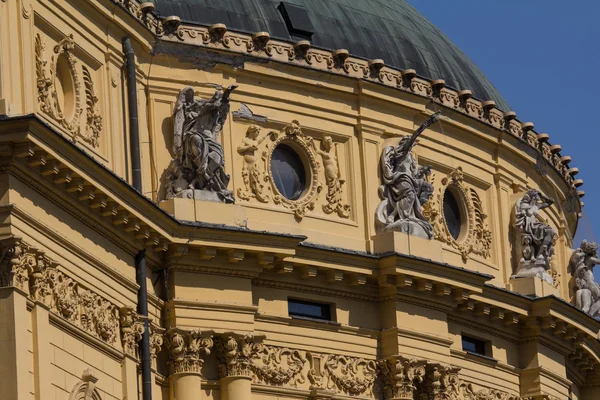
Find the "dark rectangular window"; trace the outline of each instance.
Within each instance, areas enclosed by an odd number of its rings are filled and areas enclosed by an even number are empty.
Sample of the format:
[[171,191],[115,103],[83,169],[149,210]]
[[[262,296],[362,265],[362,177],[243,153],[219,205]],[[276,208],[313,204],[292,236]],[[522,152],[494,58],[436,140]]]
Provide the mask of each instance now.
[[468,336],[462,335],[462,347],[464,351],[485,356],[487,356],[486,351],[486,342],[482,340],[473,338]]
[[315,319],[327,321],[331,321],[331,304],[326,304],[294,299],[288,299],[288,312],[290,316]]

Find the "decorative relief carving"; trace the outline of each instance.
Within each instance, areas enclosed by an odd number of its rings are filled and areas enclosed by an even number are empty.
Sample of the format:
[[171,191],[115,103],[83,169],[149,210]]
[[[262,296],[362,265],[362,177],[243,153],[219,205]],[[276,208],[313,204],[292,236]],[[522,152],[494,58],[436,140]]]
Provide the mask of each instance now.
[[[317,151],[312,137],[304,135],[298,121],[295,120],[283,127],[279,132],[271,131],[259,140],[260,128],[254,125],[249,127],[246,136],[238,147],[238,153],[244,156],[244,166],[242,172],[245,188],[238,190],[238,196],[242,199],[247,200],[253,197],[264,203],[271,201],[275,204],[279,204],[293,211],[297,219],[301,220],[308,211],[314,210],[315,204],[322,189],[322,185],[319,181],[320,164],[317,160]],[[271,166],[273,150],[280,144],[288,145],[299,150],[299,155],[303,158],[309,170],[307,175],[309,180],[305,192],[296,200],[288,199],[279,192],[276,185],[271,172]],[[257,162],[256,153],[266,137],[270,138],[262,151],[263,168],[261,169]],[[267,187],[264,187],[263,181],[267,183]]]
[[252,359],[251,369],[255,372],[254,381],[256,383],[272,385],[276,386],[287,385],[294,387],[307,382],[306,363],[306,357],[300,351],[257,344]]
[[[451,246],[460,252],[465,263],[471,253],[486,258],[490,258],[492,238],[486,222],[487,215],[483,211],[483,205],[479,195],[474,188],[470,188],[465,184],[462,167],[458,167],[442,179],[432,199],[423,206],[423,215],[431,222],[434,232],[434,239],[441,241]],[[446,223],[443,210],[445,190],[453,190],[463,202],[466,210],[467,226],[465,233],[456,240],[451,234]],[[434,173],[428,181],[436,188]]]
[[376,377],[377,365],[375,361],[371,360],[365,360],[361,358],[348,357],[339,355],[328,355],[324,364],[326,375],[329,379],[330,384],[325,384],[325,389],[334,389],[338,392],[354,396],[373,396],[373,385]]
[[574,277],[575,303],[576,307],[595,318],[600,318],[600,286],[595,281],[593,271],[594,266],[600,263],[600,258],[598,258],[598,244],[594,242],[590,242],[583,240],[579,248],[575,249],[572,253],[568,267],[568,271]]
[[137,355],[138,343],[142,338],[144,331],[144,324],[141,318],[133,308],[127,306],[119,308],[120,318],[121,341],[124,353],[134,357]]
[[344,204],[342,187],[345,181],[341,176],[337,148],[337,144],[334,144],[331,136],[324,136],[319,150],[313,142],[313,148],[316,153],[320,155],[322,159],[327,187],[326,202],[323,206],[323,211],[328,214],[335,212],[342,218],[348,218],[351,210],[349,204]]
[[425,362],[414,358],[406,358],[401,356],[397,356],[379,363],[379,368],[384,384],[384,397],[386,400],[399,399],[413,399],[417,388],[416,385],[422,383],[425,377]]
[[517,234],[515,239],[516,255],[518,263],[514,278],[538,276],[553,285],[552,277],[547,273],[550,267],[550,260],[554,252],[554,244],[556,233],[548,224],[542,221],[538,214],[543,209],[549,207],[554,204],[554,200],[544,195],[537,190],[531,189],[526,192],[524,196],[517,201],[514,210],[514,226]]
[[174,119],[174,158],[168,167],[167,174],[166,198],[189,198],[230,203],[236,202],[232,192],[227,189],[230,178],[225,172],[225,162],[223,150],[218,138],[229,112],[229,97],[231,93],[237,86],[233,85],[224,90],[218,87],[211,99],[205,100],[195,100],[193,88],[188,86],[181,90],[177,98]]
[[203,334],[200,330],[187,331],[183,331],[176,329],[172,329],[166,333],[168,340],[168,346],[170,358],[170,365],[172,373],[194,372],[200,374],[202,366],[204,362],[203,357],[209,355],[213,346],[213,342],[212,335],[208,334]]
[[119,327],[119,316],[117,306],[90,290],[84,288],[77,282],[59,270],[59,266],[53,261],[46,257],[43,252],[15,238],[3,241],[0,245],[0,274],[2,286],[15,286],[25,291],[32,300],[43,302],[55,313],[94,336],[111,345],[117,345],[117,331]]
[[162,328],[155,324],[151,322],[149,326],[150,332],[150,355],[153,362],[155,362],[158,354],[161,350],[164,342],[163,337],[165,333],[165,329]]
[[102,118],[98,112],[97,107],[98,98],[95,92],[94,85],[89,71],[87,67],[83,66],[82,68],[83,74],[83,80],[85,89],[86,103],[86,121],[85,130],[81,134],[82,139],[90,144],[94,147],[99,147],[99,136],[102,129]]
[[379,195],[382,200],[376,210],[376,227],[378,232],[399,231],[429,239],[433,238],[433,227],[423,214],[422,207],[430,199],[434,187],[425,179],[430,172],[430,166],[420,167],[413,156],[412,149],[416,142],[417,137],[428,127],[439,119],[439,112],[429,117],[412,135],[403,137],[397,147],[391,146],[384,147],[380,160],[380,164],[382,184],[379,188]]
[[82,375],[81,381],[75,385],[71,391],[69,396],[69,400],[102,400],[101,396],[95,387],[95,385],[98,381],[98,380],[89,369],[86,369]]
[[80,138],[93,147],[99,147],[99,136],[102,129],[102,118],[97,109],[98,100],[90,71],[85,65],[81,68],[86,99],[86,117],[85,128],[81,128],[80,119],[83,109],[81,98],[81,83],[78,71],[77,62],[73,53],[75,47],[74,38],[72,34],[63,39],[54,47],[49,68],[47,68],[48,62],[45,57],[46,44],[44,38],[38,33],[35,38],[35,52],[38,94],[38,103],[40,110],[56,121],[71,134],[74,141]]
[[241,144],[238,146],[237,151],[244,159],[244,164],[242,168],[242,176],[245,188],[238,188],[237,195],[239,199],[248,200],[255,197],[259,202],[267,203],[270,198],[268,191],[269,187],[265,187],[266,180],[266,175],[269,167],[266,163],[266,152],[263,152],[262,161],[263,159],[263,167],[262,172],[258,161],[257,154],[259,147],[267,137],[271,136],[271,140],[275,140],[279,133],[272,131],[259,139],[261,129],[256,125],[251,125],[247,130],[246,135]]

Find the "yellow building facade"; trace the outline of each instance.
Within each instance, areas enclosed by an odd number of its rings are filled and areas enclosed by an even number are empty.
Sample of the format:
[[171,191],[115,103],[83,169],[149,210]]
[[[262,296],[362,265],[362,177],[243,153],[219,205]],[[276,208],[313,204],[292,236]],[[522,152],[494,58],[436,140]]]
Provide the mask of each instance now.
[[[577,170],[558,145],[507,109],[467,87],[452,87],[445,76],[426,76],[420,70],[387,64],[384,59],[359,57],[347,49],[316,46],[298,34],[285,41],[273,32],[232,29],[213,13],[208,24],[158,12],[159,4],[129,0],[0,0],[0,321],[0,399],[152,399],[156,400],[343,399],[553,399],[592,400],[600,398],[600,353],[597,286],[590,277],[598,247],[573,242],[583,204]],[[287,24],[307,10],[275,2]]]

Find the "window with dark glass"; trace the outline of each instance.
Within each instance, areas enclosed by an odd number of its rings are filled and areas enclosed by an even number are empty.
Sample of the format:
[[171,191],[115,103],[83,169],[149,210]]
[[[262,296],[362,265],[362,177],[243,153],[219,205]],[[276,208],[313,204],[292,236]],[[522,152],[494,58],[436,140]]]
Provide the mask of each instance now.
[[284,144],[279,144],[273,151],[271,163],[271,170],[274,182],[279,192],[285,197],[290,200],[297,200],[302,194],[306,186],[306,174],[303,162],[295,151],[291,147]]
[[294,299],[288,299],[288,312],[290,316],[315,319],[327,321],[331,321],[331,304],[326,304]]
[[450,233],[455,240],[457,240],[461,232],[462,221],[460,207],[456,199],[456,198],[450,190],[446,190],[444,194],[443,203],[443,211],[446,224]]
[[464,351],[485,356],[486,356],[486,342],[482,340],[473,338],[468,336],[462,335],[462,347]]

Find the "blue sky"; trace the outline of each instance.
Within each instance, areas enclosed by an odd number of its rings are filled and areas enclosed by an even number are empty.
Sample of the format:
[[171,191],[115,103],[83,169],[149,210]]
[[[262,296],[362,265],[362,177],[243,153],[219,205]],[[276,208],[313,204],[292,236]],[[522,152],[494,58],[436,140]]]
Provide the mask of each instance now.
[[[583,217],[580,221],[575,244],[579,245],[581,239],[600,240],[600,0],[576,0],[569,2],[554,0],[407,0],[430,20],[478,65],[508,102],[521,121],[534,121],[536,132],[549,134],[551,142],[563,146],[562,154],[573,157],[573,165],[581,171],[577,177],[583,179],[585,192]],[[595,271],[596,281],[600,283],[600,266]]]

